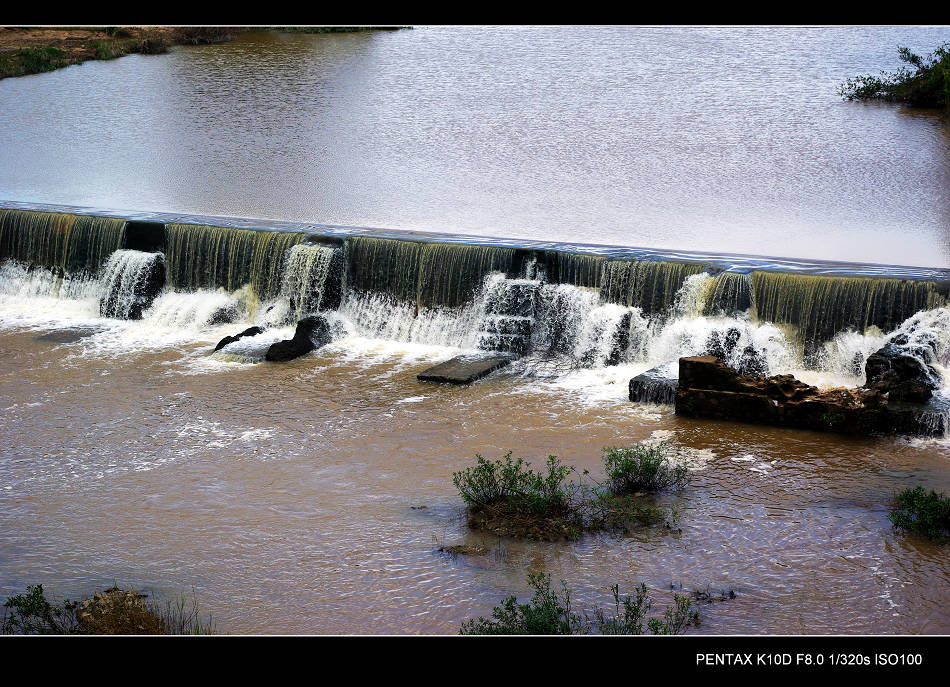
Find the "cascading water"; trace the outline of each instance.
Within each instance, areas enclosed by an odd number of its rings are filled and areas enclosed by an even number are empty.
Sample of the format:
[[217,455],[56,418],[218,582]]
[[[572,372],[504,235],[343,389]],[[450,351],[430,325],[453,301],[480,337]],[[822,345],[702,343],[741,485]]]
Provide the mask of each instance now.
[[704,265],[695,263],[643,260],[611,260],[605,264],[600,288],[602,301],[640,308],[642,312],[650,315],[664,313],[673,305],[676,296],[687,277],[704,271]]
[[62,273],[95,275],[111,253],[122,247],[127,220],[94,216],[6,209],[0,209],[0,262],[10,259],[25,264],[57,270]]
[[294,321],[298,321],[307,315],[319,311],[333,260],[338,249],[322,246],[299,244],[290,249],[280,291],[281,297],[287,299],[289,306],[289,313]]
[[192,291],[202,288],[223,288],[232,293],[247,284],[251,287],[249,307],[256,311],[257,304],[277,297],[282,284],[288,249],[306,240],[306,235],[300,232],[269,231],[169,223],[166,227],[166,260],[167,282],[175,289]]
[[808,353],[823,342],[829,340],[841,331],[853,330],[863,333],[874,325],[884,332],[893,329],[917,312],[932,309],[945,304],[947,299],[938,292],[934,282],[921,280],[861,277],[847,277],[794,274],[756,270],[752,274],[754,315],[757,320],[791,325],[796,331],[802,351]]
[[103,316],[120,319],[140,319],[143,310],[149,306],[164,284],[165,272],[164,255],[160,253],[150,253],[124,249],[115,251],[110,257],[102,271],[100,279],[102,294],[100,298],[100,311]]

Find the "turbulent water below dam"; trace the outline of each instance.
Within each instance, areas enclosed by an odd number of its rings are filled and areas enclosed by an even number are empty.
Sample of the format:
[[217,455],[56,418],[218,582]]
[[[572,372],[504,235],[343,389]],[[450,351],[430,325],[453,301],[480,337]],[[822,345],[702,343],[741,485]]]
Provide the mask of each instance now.
[[[194,591],[225,632],[452,633],[469,617],[486,613],[508,593],[527,594],[526,572],[543,571],[569,582],[579,608],[607,607],[612,583],[628,590],[643,580],[663,606],[677,590],[734,590],[737,598],[703,607],[702,633],[945,633],[950,625],[950,562],[940,546],[896,533],[886,517],[895,492],[919,483],[950,492],[950,439],[842,436],[676,417],[671,406],[629,402],[628,381],[648,369],[714,350],[737,366],[752,356],[772,374],[788,372],[818,386],[860,385],[864,360],[888,341],[925,355],[943,383],[950,354],[950,310],[942,271],[858,266],[776,270],[768,261],[623,257],[613,252],[399,240],[373,234],[254,229],[210,223],[130,221],[116,216],[0,209],[0,524],[0,597],[40,581],[53,594],[74,598],[119,582],[167,595]],[[655,498],[679,512],[679,530],[647,527],[622,537],[598,535],[572,542],[530,544],[469,531],[451,477],[480,454],[493,458],[511,450],[538,465],[551,453],[599,478],[602,447],[657,439],[670,440],[694,475],[687,489]],[[463,388],[419,382],[416,374],[457,354],[518,353],[510,367]],[[261,362],[267,344],[291,337],[298,319],[317,311],[330,321],[333,342],[285,365]],[[254,325],[265,331],[211,353],[218,340]],[[482,546],[483,554],[454,556],[438,550],[457,543]]]

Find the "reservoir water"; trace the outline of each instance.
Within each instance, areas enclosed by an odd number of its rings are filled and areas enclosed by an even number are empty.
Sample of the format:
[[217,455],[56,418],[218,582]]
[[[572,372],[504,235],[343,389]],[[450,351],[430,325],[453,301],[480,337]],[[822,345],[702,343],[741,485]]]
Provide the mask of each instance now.
[[420,27],[410,30],[332,35],[247,34],[223,45],[174,48],[169,54],[87,63],[47,74],[0,80],[0,199],[122,209],[241,216],[522,238],[925,266],[950,267],[950,128],[945,117],[893,105],[843,103],[835,90],[846,77],[896,70],[898,44],[926,54],[950,38],[948,27],[665,27]]

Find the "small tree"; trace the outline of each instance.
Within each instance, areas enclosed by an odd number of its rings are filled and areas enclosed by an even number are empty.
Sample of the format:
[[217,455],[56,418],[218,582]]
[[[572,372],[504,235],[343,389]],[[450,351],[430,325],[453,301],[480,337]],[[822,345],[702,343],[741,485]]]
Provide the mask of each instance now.
[[950,107],[950,43],[945,43],[936,49],[928,58],[924,58],[905,47],[898,47],[898,57],[905,65],[896,72],[892,73],[881,72],[880,76],[867,75],[850,78],[840,85],[838,91],[843,98],[854,101],[869,100],[878,100],[904,103],[918,107],[943,108]]

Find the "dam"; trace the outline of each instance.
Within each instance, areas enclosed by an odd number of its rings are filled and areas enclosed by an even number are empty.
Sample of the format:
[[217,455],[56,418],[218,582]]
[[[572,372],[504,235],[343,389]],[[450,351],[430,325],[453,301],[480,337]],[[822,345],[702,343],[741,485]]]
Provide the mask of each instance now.
[[[4,292],[99,300],[99,315],[126,320],[157,317],[163,301],[189,299],[195,318],[187,327],[236,322],[276,327],[291,326],[310,313],[328,312],[341,332],[356,332],[376,339],[448,346],[466,350],[513,352],[531,359],[561,358],[565,364],[590,368],[621,363],[667,363],[685,355],[703,355],[732,330],[727,362],[752,349],[766,360],[769,373],[802,369],[859,375],[874,346],[912,317],[924,312],[937,329],[927,332],[942,342],[933,362],[944,363],[947,334],[941,330],[950,286],[950,270],[676,252],[578,244],[568,245],[498,239],[487,242],[449,235],[413,234],[337,226],[141,213],[120,213],[69,208],[26,209],[8,201],[0,211],[0,259],[4,267]],[[857,337],[865,341],[855,351],[843,344]],[[149,282],[152,293],[133,295]]]

